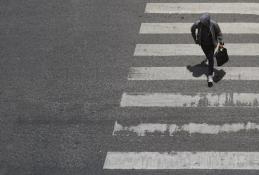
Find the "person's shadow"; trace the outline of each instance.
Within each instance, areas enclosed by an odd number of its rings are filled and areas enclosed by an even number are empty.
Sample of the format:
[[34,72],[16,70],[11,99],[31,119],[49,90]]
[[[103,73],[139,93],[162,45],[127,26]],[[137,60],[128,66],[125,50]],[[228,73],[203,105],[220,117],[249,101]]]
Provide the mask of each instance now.
[[[193,77],[202,77],[200,76],[204,75],[208,76],[208,65],[205,64],[205,62],[200,62],[202,63],[193,66],[189,65],[185,67],[188,69],[191,73],[192,71]],[[218,70],[214,68],[214,74],[213,81],[217,83],[218,82],[224,77],[226,73],[225,71],[221,69],[222,70]]]

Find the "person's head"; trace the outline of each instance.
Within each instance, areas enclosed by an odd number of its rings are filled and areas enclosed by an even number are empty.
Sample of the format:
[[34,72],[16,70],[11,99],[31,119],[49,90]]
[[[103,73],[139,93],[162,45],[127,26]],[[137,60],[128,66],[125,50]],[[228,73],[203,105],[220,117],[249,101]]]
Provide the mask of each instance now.
[[208,27],[210,26],[210,15],[207,13],[205,13],[201,15],[200,20],[201,24]]

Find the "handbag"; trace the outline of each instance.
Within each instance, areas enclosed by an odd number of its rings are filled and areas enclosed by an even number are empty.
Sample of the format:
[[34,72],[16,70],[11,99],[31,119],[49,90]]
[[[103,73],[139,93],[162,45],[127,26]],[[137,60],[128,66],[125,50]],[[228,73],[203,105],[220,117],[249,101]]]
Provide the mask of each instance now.
[[215,54],[216,59],[217,63],[217,66],[221,66],[225,64],[225,63],[229,61],[229,57],[227,51],[227,49],[223,47],[222,48],[218,48],[217,52]]

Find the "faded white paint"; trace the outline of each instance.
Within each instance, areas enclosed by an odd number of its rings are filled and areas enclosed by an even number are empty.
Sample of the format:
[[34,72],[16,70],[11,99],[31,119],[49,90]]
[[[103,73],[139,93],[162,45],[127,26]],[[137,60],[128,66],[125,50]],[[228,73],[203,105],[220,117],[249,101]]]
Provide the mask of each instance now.
[[259,94],[255,93],[219,93],[221,94],[213,93],[194,93],[189,95],[178,93],[123,93],[120,105],[122,107],[244,107],[259,108]]
[[[137,44],[135,49],[134,56],[203,56],[204,54],[202,50],[199,45],[195,44]],[[259,55],[259,43],[249,43],[235,44],[231,43],[233,44],[227,44],[224,46],[228,49],[228,53],[229,55],[240,56],[255,56]]]
[[245,170],[259,170],[259,152],[168,152],[161,152],[163,153],[155,152],[108,152],[106,158],[103,169],[157,169],[206,169]]
[[116,121],[114,126],[113,135],[122,135],[119,133],[123,133],[122,134],[126,132],[127,133],[131,133],[135,134],[139,136],[144,136],[149,133],[157,133],[155,132],[162,133],[166,133],[169,129],[168,125],[166,124],[151,124],[153,123],[140,124],[136,126],[132,126],[126,127],[128,126],[123,126]]
[[[208,68],[206,67],[200,67],[190,68],[193,69],[192,71],[187,69],[187,67],[131,67],[130,70],[128,77],[128,80],[205,80],[207,79],[207,75]],[[223,78],[225,80],[259,80],[259,67],[223,67],[222,70],[224,70],[226,73]],[[193,72],[200,73],[201,73],[201,76],[197,77],[193,77]]]
[[190,134],[212,134],[229,133],[233,133],[243,131],[247,132],[252,131],[259,130],[259,125],[255,123],[250,122],[246,123],[231,123],[229,124],[227,123],[219,125],[203,123],[191,123],[180,125],[174,124],[170,124],[148,123],[143,123],[133,126],[124,126],[120,124],[116,121],[114,127],[113,136],[132,135],[143,136],[159,134],[161,136],[172,136],[178,133],[184,132]]
[[207,12],[209,13],[224,14],[250,14],[259,15],[259,3],[147,3],[145,11],[145,13],[150,13],[181,14],[199,14]]
[[[140,29],[140,33],[143,34],[190,34],[190,30],[193,23],[142,23]],[[259,23],[219,23],[219,25],[221,29],[224,34],[259,34]]]

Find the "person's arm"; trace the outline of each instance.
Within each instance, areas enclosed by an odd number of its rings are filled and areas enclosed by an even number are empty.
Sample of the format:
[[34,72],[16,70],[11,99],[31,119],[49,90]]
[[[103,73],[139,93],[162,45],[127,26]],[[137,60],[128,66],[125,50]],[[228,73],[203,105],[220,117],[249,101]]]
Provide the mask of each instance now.
[[194,40],[197,45],[198,43],[198,42],[196,34],[196,30],[198,27],[198,22],[196,22],[192,25],[191,29],[191,33]]
[[218,24],[216,22],[215,26],[215,30],[218,42],[219,42],[219,47],[223,47],[224,43],[223,40],[223,36],[220,28]]

